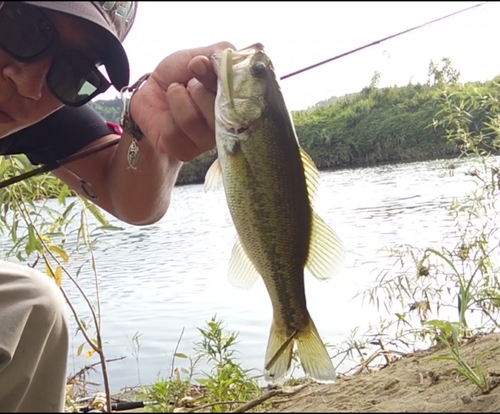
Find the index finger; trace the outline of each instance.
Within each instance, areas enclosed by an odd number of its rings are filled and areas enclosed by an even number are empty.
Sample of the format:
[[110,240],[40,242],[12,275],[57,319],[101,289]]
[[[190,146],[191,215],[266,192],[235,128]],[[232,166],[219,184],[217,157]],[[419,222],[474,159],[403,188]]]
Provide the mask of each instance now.
[[204,87],[211,91],[215,93],[217,86],[217,78],[209,58],[205,56],[196,56],[189,62],[188,66],[193,75]]
[[[170,84],[177,82],[186,85],[191,78],[199,76],[192,72],[189,65],[193,58],[198,58],[194,60],[197,62],[201,59],[210,63],[209,59],[212,54],[225,49],[229,47],[234,48],[229,42],[219,42],[209,46],[183,50],[176,52],[162,60],[151,76],[152,76],[162,89],[167,90]],[[199,79],[202,84],[212,85],[213,91],[215,76],[211,64],[207,69],[206,74]]]

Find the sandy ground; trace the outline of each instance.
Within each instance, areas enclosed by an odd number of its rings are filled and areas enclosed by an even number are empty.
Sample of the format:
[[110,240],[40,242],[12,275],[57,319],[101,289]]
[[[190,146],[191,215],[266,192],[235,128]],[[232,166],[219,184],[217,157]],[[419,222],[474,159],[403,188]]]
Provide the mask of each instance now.
[[431,360],[435,356],[446,355],[447,351],[441,348],[420,352],[398,360],[378,371],[349,378],[341,379],[334,385],[318,385],[310,386],[293,397],[290,401],[273,406],[273,412],[493,412],[500,412],[500,387],[495,386],[500,382],[500,349],[493,350],[500,347],[500,335],[494,334],[477,338],[462,346],[461,354],[465,361],[472,365],[475,358],[484,351],[494,350],[481,361],[484,371],[489,374],[493,389],[487,394],[483,395],[475,385],[457,374],[454,362]]
[[[310,384],[291,396],[276,396],[266,402],[267,412],[500,412],[500,377],[500,333],[473,338],[461,347],[461,355],[466,362],[472,365],[475,359],[485,351],[492,351],[481,360],[480,365],[489,377],[491,388],[490,393],[484,394],[472,383],[457,373],[455,361],[433,361],[436,356],[447,355],[447,350],[442,347],[437,347],[401,358],[377,371],[341,378],[333,385]],[[184,412],[191,411],[194,407],[186,407],[175,411]],[[127,410],[127,412],[144,412],[144,409]],[[252,410],[262,412],[262,405]],[[208,412],[206,408],[195,412]],[[134,400],[130,398],[118,398],[122,400]]]

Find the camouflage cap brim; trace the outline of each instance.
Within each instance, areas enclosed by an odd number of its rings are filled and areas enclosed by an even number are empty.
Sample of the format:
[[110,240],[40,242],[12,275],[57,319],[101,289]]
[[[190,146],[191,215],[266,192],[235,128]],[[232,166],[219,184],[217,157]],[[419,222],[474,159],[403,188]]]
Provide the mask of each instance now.
[[106,55],[102,57],[103,62],[112,84],[118,91],[129,84],[130,74],[129,62],[125,51],[122,45],[123,41],[129,32],[135,20],[137,9],[137,2],[128,1],[116,2],[109,1],[105,2],[86,2],[60,1],[42,2],[37,1],[33,2],[24,2],[35,6],[72,15],[90,21],[103,29],[106,36],[104,40]]

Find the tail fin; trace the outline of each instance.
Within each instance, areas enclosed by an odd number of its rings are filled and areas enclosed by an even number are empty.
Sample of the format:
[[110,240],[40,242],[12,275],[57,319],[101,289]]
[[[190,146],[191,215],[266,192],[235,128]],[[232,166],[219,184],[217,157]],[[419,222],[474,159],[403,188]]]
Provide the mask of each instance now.
[[274,329],[274,322],[271,328],[271,330],[266,352],[266,360],[265,381],[275,382],[283,378],[288,374],[291,364],[294,343],[297,342],[298,348],[298,355],[305,374],[310,378],[318,382],[325,383],[333,383],[336,379],[336,373],[332,361],[324,344],[321,339],[313,321],[311,317],[307,326],[300,331],[296,331],[292,336],[287,338],[284,334],[279,332]]
[[296,339],[298,346],[298,352],[302,367],[306,375],[317,382],[326,383],[333,383],[336,379],[336,372],[333,363],[312,319],[310,317],[308,326],[297,334]]
[[273,321],[266,351],[265,359],[266,363],[265,370],[265,380],[269,382],[275,382],[281,379],[287,375],[290,369],[294,344],[294,336],[290,337],[287,337],[284,332],[276,330]]

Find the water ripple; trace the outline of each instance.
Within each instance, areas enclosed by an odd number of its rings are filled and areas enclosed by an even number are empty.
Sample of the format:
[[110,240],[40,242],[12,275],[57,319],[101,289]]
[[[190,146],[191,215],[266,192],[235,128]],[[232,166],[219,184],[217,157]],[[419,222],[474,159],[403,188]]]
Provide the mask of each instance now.
[[[113,388],[137,384],[135,361],[130,352],[130,339],[137,332],[141,333],[140,370],[142,382],[151,382],[159,374],[168,375],[173,352],[183,327],[185,331],[179,351],[192,355],[193,342],[198,339],[197,329],[215,314],[227,322],[230,330],[238,331],[240,336],[238,349],[245,368],[258,368],[262,366],[271,320],[271,304],[261,280],[250,290],[236,289],[227,282],[226,269],[235,235],[222,191],[206,195],[200,185],[175,187],[170,210],[160,222],[147,227],[136,227],[124,225],[109,217],[113,225],[122,226],[124,230],[99,237],[96,254],[98,268],[107,358],[127,355],[127,359],[109,365]],[[457,162],[454,177],[443,171],[443,161],[432,161],[327,172],[321,173],[321,185],[317,200],[317,211],[341,236],[347,248],[347,262],[341,275],[331,282],[322,283],[310,277],[306,278],[307,297],[311,313],[322,336],[330,343],[343,341],[352,328],[378,318],[372,308],[350,299],[390,263],[387,254],[380,251],[384,247],[402,243],[425,245],[439,244],[454,225],[447,208],[452,199],[465,193],[470,188],[470,181],[463,173],[468,167],[464,161]],[[77,278],[86,292],[93,292],[94,282],[90,265],[85,265]],[[71,301],[85,314],[85,305],[82,299],[66,280]],[[71,357],[69,370],[74,371],[94,361]],[[80,257],[70,268],[75,272],[86,257]],[[71,339],[75,350],[82,341],[81,336]],[[71,235],[71,243],[76,243],[76,235]],[[4,248],[9,247],[9,241],[3,241]],[[95,380],[99,381],[98,374],[93,374]],[[77,327],[72,319],[73,331]]]

